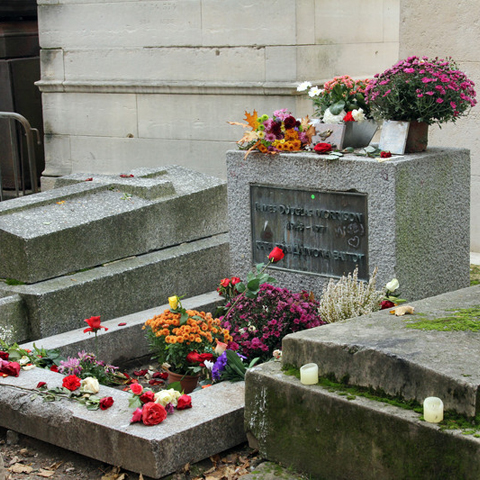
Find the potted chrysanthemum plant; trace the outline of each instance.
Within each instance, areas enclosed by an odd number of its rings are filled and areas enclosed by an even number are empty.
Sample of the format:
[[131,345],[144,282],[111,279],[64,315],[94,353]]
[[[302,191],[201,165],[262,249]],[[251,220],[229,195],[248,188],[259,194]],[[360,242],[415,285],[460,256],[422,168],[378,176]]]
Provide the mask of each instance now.
[[451,58],[444,59],[412,56],[397,63],[380,74],[376,74],[366,88],[366,101],[375,117],[380,120],[384,120],[379,148],[389,150],[393,153],[410,153],[426,150],[428,142],[428,125],[441,124],[448,122],[455,122],[458,118],[467,115],[476,102],[475,84],[462,72]]

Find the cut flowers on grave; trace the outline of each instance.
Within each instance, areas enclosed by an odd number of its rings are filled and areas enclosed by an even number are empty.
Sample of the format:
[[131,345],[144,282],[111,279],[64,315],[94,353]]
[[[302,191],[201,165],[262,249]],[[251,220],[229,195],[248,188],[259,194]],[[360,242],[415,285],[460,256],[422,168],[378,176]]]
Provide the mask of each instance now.
[[323,89],[313,85],[307,81],[298,85],[297,91],[307,93],[312,100],[316,115],[325,123],[360,122],[371,118],[370,109],[365,100],[365,90],[370,80],[371,79],[355,80],[348,75],[344,75],[339,77],[335,77],[331,80],[324,83]]
[[[195,366],[192,361],[193,357],[191,354],[195,353],[199,355],[206,354],[214,355],[217,342],[227,343],[232,339],[227,329],[221,327],[220,320],[212,317],[211,313],[200,312],[195,310],[184,310],[178,297],[178,301],[175,309],[166,309],[162,314],[156,315],[152,319],[147,320],[143,328],[147,330],[147,334],[154,358],[161,364],[169,364],[171,371],[181,374],[191,374]],[[200,364],[209,357],[195,357],[195,363],[200,358]]]
[[314,127],[310,125],[308,116],[298,121],[290,112],[284,109],[274,111],[272,116],[265,114],[259,116],[255,109],[252,114],[245,111],[245,121],[248,123],[227,122],[232,125],[238,125],[250,130],[245,132],[243,137],[237,143],[242,150],[247,150],[245,159],[252,150],[257,149],[262,153],[266,153],[275,154],[281,152],[293,152],[302,150],[311,143],[312,136],[316,133]]
[[50,402],[59,401],[64,398],[83,404],[89,410],[105,410],[109,408],[113,405],[114,401],[112,397],[105,397],[101,398],[96,395],[99,391],[99,386],[98,382],[95,378],[89,377],[83,380],[75,375],[69,375],[63,378],[62,387],[57,387],[49,389],[46,382],[38,382],[36,389],[36,393],[30,397],[32,401],[38,397],[42,398],[44,402]]
[[455,122],[460,117],[468,114],[471,108],[476,105],[476,93],[474,88],[475,84],[462,72],[458,68],[456,64],[451,58],[443,59],[413,56],[400,61],[382,73],[376,75],[366,88],[366,100],[376,118],[380,119],[398,121],[413,121],[424,122],[428,124],[440,124],[451,121]]
[[132,396],[129,401],[129,407],[136,408],[129,423],[135,423],[140,422],[148,426],[156,425],[162,422],[166,419],[168,414],[174,413],[175,409],[180,410],[192,408],[192,401],[189,395],[182,394],[173,388],[168,390],[162,390],[156,393],[149,389],[143,389],[143,387],[137,384],[131,386]]

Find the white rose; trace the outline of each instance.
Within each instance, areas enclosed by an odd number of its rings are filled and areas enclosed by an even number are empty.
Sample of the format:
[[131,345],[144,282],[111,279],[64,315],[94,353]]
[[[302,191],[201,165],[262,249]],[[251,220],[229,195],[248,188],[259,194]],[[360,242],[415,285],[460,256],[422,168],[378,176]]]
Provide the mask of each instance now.
[[155,402],[165,407],[168,403],[171,403],[174,407],[177,405],[177,401],[181,394],[177,391],[173,389],[168,389],[170,390],[162,390],[156,393],[154,397],[155,398]]
[[362,108],[358,108],[360,109],[356,109],[352,110],[352,116],[356,122],[360,123],[364,121],[366,118],[364,112]]
[[344,117],[345,117],[346,113],[343,109],[338,115],[335,115],[331,113],[329,108],[328,107],[324,114],[323,118],[323,122],[327,124],[330,123],[342,123]]
[[19,359],[18,363],[21,365],[26,365],[31,362],[30,361],[30,360],[28,356],[23,356]]
[[83,393],[96,394],[99,392],[99,383],[97,379],[93,377],[87,377],[81,381],[80,391]]
[[391,292],[393,292],[398,289],[399,285],[399,283],[397,279],[395,278],[386,284],[386,289]]

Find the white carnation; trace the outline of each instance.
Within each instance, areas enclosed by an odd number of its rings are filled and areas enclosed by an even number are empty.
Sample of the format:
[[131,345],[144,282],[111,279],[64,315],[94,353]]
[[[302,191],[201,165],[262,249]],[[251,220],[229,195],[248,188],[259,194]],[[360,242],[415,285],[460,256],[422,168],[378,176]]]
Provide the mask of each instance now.
[[360,123],[364,121],[366,118],[364,112],[362,108],[358,108],[360,109],[356,109],[352,110],[352,116],[356,122]]
[[301,92],[305,91],[311,87],[312,85],[310,82],[306,81],[301,83],[297,86],[297,91]]

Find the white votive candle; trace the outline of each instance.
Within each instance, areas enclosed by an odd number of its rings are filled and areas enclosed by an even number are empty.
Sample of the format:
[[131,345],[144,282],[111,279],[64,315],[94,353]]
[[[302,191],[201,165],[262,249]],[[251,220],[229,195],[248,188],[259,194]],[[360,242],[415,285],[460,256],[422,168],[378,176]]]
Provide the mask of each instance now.
[[427,397],[424,401],[423,405],[424,409],[424,417],[425,421],[432,423],[437,423],[443,421],[443,407],[444,409],[443,403],[441,399],[436,397]]
[[302,384],[308,385],[312,385],[318,383],[318,368],[317,364],[313,363],[308,364],[304,365],[300,368],[300,380]]

